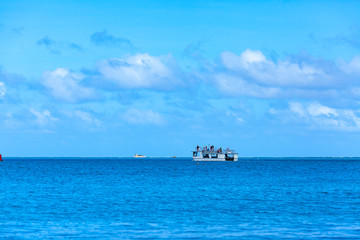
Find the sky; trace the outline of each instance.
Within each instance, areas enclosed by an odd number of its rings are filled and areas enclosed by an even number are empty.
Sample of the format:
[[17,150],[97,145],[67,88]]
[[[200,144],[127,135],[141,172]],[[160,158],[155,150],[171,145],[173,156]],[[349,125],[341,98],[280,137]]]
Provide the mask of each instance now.
[[148,156],[191,156],[191,151],[197,146],[214,145],[218,147],[237,149],[240,157],[283,157],[360,156],[360,12],[360,1],[309,1],[291,0],[245,1],[221,0],[200,1],[96,0],[86,1],[3,0],[0,5],[0,155],[16,157],[123,157],[141,154]]

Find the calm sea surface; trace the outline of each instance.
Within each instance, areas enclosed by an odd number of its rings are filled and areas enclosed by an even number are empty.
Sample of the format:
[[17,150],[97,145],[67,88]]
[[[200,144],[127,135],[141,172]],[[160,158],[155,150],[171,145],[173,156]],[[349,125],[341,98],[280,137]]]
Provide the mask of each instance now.
[[104,159],[69,158],[55,159],[12,158],[0,162],[0,239],[154,239],[166,238],[179,239],[277,239],[281,238],[304,239],[360,239],[360,159],[342,158],[280,158],[240,159],[239,162],[220,162],[194,163],[190,158]]

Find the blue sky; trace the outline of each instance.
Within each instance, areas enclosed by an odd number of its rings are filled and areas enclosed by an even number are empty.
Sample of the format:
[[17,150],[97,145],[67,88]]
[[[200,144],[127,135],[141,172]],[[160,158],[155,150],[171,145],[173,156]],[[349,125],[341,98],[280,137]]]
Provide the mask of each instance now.
[[197,145],[211,145],[235,148],[243,156],[360,156],[360,24],[360,1],[122,1],[39,1],[2,1],[0,5],[0,130],[0,152],[6,156],[131,156],[136,153],[152,156],[190,156],[190,151]]

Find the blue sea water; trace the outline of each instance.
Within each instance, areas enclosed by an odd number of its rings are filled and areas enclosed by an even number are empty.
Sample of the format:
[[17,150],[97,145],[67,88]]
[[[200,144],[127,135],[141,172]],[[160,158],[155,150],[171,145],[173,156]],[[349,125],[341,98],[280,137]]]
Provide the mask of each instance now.
[[245,158],[235,162],[215,162],[197,163],[188,158],[148,158],[144,159],[108,158],[97,159],[93,158],[11,158],[0,162],[0,239],[197,239],[360,239],[360,159],[344,158]]

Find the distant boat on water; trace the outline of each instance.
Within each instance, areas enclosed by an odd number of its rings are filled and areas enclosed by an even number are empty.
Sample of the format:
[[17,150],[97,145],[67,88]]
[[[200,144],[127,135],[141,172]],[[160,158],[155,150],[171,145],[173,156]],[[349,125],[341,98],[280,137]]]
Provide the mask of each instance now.
[[228,148],[224,150],[221,148],[215,150],[215,147],[213,146],[201,148],[197,146],[196,150],[191,152],[193,152],[193,161],[238,161],[238,153],[234,150],[232,150]]
[[145,158],[146,156],[140,154],[136,154],[132,157],[137,158]]

